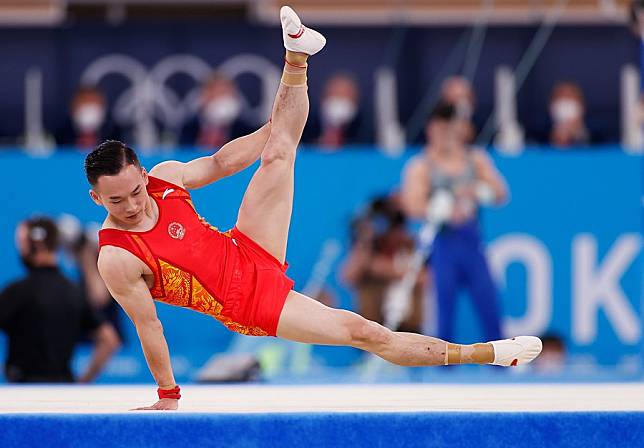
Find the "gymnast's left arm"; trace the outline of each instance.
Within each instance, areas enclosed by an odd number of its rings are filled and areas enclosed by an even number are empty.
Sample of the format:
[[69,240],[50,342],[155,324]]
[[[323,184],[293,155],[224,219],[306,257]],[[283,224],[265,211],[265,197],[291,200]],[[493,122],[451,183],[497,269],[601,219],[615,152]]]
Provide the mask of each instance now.
[[189,189],[200,188],[241,171],[256,162],[259,158],[270,135],[270,123],[268,123],[251,134],[237,138],[226,144],[213,155],[198,158],[186,163],[171,161],[164,162],[156,166],[151,170],[150,174]]

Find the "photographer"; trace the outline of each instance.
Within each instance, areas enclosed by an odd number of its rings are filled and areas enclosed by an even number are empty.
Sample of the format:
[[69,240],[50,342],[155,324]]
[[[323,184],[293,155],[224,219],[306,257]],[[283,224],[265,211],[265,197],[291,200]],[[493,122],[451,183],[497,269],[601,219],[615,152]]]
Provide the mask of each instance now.
[[92,358],[85,372],[78,378],[78,382],[91,382],[97,377],[118,346],[118,338],[111,324],[101,322],[91,309],[80,290],[59,271],[56,251],[58,246],[58,229],[53,221],[42,216],[19,223],[16,234],[16,241],[20,257],[28,271],[27,277],[10,284],[0,293],[0,329],[6,333],[8,340],[8,355],[5,368],[7,382],[74,382],[70,364],[74,347],[84,333],[91,330],[95,344]]
[[[395,196],[384,196],[373,199],[366,212],[356,218],[352,224],[352,247],[342,270],[343,280],[355,289],[358,297],[358,307],[357,312],[367,319],[382,323],[384,319],[382,309],[388,287],[394,282],[400,280],[404,275],[408,258],[412,253],[414,245],[413,240],[406,228],[406,219]],[[423,291],[427,282],[425,273],[421,273],[413,290],[412,308],[406,320],[401,323],[398,331],[419,332],[422,326],[423,314]]]

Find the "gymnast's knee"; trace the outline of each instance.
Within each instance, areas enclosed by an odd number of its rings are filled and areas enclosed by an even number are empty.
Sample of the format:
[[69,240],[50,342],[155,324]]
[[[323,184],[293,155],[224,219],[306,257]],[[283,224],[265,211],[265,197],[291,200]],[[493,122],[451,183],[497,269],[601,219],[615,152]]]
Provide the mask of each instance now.
[[261,160],[262,167],[277,163],[281,163],[294,164],[295,159],[297,143],[287,135],[280,133],[272,133],[262,153]]

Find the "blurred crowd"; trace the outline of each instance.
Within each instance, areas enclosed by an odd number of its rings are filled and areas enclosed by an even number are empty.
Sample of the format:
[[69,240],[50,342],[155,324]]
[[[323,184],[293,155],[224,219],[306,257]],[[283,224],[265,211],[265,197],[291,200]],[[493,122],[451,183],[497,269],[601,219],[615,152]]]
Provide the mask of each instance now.
[[[161,146],[196,147],[204,151],[215,151],[232,139],[250,133],[258,126],[248,122],[244,109],[248,105],[242,98],[236,81],[220,73],[212,73],[202,84],[195,113],[175,129],[163,131]],[[303,143],[332,152],[355,145],[372,145],[376,142],[365,131],[365,108],[357,79],[351,73],[339,72],[329,77],[324,83],[319,101],[314,104],[318,110],[313,110],[303,136]],[[137,147],[142,145],[133,124],[129,127],[117,123],[111,112],[113,105],[99,86],[80,85],[69,102],[67,122],[61,129],[47,131],[56,146],[74,147],[87,152],[101,140],[114,139],[125,141]],[[559,150],[602,142],[601,134],[588,128],[584,95],[581,86],[573,81],[561,81],[553,85],[549,100],[549,129],[527,132],[527,143],[548,144]],[[469,120],[468,141],[475,142],[483,124],[474,122],[476,95],[469,80],[460,76],[453,76],[445,79],[442,85],[439,101],[455,104],[460,115]]]

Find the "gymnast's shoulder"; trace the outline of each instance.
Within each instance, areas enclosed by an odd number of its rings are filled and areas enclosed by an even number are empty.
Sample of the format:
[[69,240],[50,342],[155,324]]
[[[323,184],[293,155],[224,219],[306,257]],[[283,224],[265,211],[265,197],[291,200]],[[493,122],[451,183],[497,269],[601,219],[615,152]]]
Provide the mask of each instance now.
[[171,183],[183,187],[183,175],[184,163],[174,160],[169,160],[160,163],[154,166],[149,173],[152,176]]

